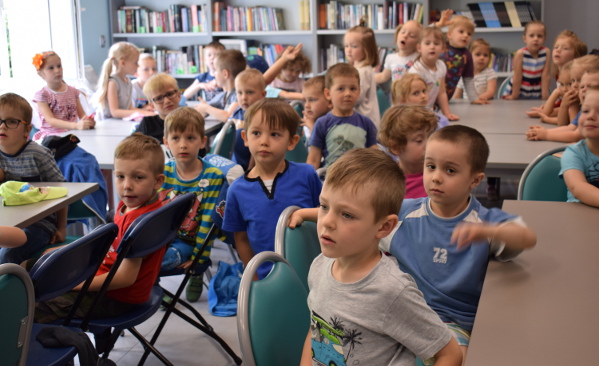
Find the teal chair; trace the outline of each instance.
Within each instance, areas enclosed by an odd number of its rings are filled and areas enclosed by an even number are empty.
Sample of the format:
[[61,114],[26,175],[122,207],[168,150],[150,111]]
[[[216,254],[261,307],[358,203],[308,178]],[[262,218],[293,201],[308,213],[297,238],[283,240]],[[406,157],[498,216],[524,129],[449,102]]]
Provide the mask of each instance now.
[[235,142],[236,132],[236,128],[234,120],[229,119],[223,126],[219,133],[215,137],[210,150],[210,154],[219,155],[228,159],[232,158]]
[[510,73],[502,82],[497,90],[496,96],[495,98],[499,100],[502,99],[502,96],[507,88],[507,86],[513,75],[513,73]]
[[277,223],[275,235],[275,252],[285,258],[295,270],[307,290],[308,290],[307,278],[312,261],[321,253],[321,250],[315,222],[304,222],[298,227],[292,229],[287,226],[288,220],[292,213],[300,208],[297,206],[290,206],[282,212]]
[[0,353],[2,359],[2,364],[24,366],[26,365],[29,346],[33,323],[33,317],[35,306],[34,291],[32,282],[26,270],[20,266],[15,264],[1,264],[0,269]]
[[296,145],[294,149],[290,151],[287,151],[286,156],[286,160],[295,162],[304,163],[306,162],[308,155],[308,151],[305,145],[305,137],[302,136],[299,141]]
[[382,117],[386,110],[391,106],[388,95],[386,94],[384,90],[379,87],[377,87],[377,92],[376,90],[378,104],[379,106],[380,116]]
[[[307,291],[295,271],[283,257],[273,252],[266,251],[258,254],[252,258],[245,269],[239,289],[237,322],[240,345],[244,366],[266,366],[299,365],[303,348],[310,326],[310,315],[307,303]],[[271,271],[264,279],[258,281],[252,281],[258,268],[263,262],[275,262]]]
[[546,151],[537,156],[526,168],[521,177],[518,188],[517,199],[520,200],[546,201],[552,201],[565,202],[567,199],[567,187],[563,179],[558,175],[561,168],[561,158],[554,156],[553,154],[561,152],[565,150],[565,146]]

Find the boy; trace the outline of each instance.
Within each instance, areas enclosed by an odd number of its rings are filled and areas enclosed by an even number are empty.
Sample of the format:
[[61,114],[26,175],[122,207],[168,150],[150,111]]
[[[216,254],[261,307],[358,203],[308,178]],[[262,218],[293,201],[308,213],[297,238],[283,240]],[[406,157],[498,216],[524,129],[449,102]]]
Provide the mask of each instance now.
[[215,69],[214,62],[222,50],[225,50],[225,46],[218,41],[213,41],[204,47],[205,60],[208,71],[200,74],[196,77],[194,81],[185,91],[183,95],[188,100],[192,100],[200,90],[204,90],[204,100],[210,102],[215,96],[223,91],[223,89],[217,85],[215,78]]
[[311,314],[311,326],[305,344],[301,365],[326,364],[332,359],[338,364],[391,365],[414,365],[416,353],[422,360],[435,356],[438,365],[460,365],[461,355],[458,345],[439,317],[427,305],[412,278],[401,271],[394,260],[380,252],[378,242],[391,233],[397,221],[405,190],[405,180],[402,172],[394,161],[383,152],[372,149],[355,149],[343,155],[328,170],[326,180],[320,196],[320,207],[318,211],[317,230],[322,252],[312,263],[308,278],[309,291],[308,303]]
[[321,75],[308,79],[304,84],[302,92],[304,105],[303,114],[303,129],[305,137],[309,142],[313,128],[317,119],[326,114],[331,110],[332,106],[330,101],[325,97],[324,93],[325,77]]
[[310,149],[307,162],[317,169],[321,167],[321,160],[324,156],[324,166],[328,167],[344,153],[351,149],[363,147],[376,147],[376,137],[377,131],[375,125],[369,118],[353,111],[360,95],[360,82],[358,70],[347,63],[338,63],[327,70],[325,77],[325,83],[324,96],[332,103],[333,109],[324,116],[317,119],[313,131],[310,141]]
[[156,74],[157,70],[156,61],[151,54],[144,53],[139,56],[138,67],[136,74],[137,78],[132,81],[132,103],[135,108],[142,108],[153,112],[154,110],[143,90],[145,84],[150,77]]
[[[7,93],[0,96],[0,167],[4,172],[4,181],[12,180],[26,182],[64,182],[65,180],[50,151],[46,148],[28,139],[31,129],[32,109],[28,101],[15,93]],[[19,264],[31,257],[33,253],[50,244],[59,243],[65,240],[68,207],[66,207],[42,219],[24,229],[27,239],[25,244],[17,248],[0,248],[0,263],[15,263]]]
[[[265,98],[250,106],[245,115],[245,124],[242,137],[254,160],[255,166],[232,184],[228,191],[222,230],[233,232],[236,246],[241,259],[246,266],[255,254],[267,250],[273,251],[276,225],[279,216],[286,207],[293,205],[312,208],[318,206],[318,198],[321,188],[321,183],[312,167],[302,163],[289,162],[285,160],[286,151],[292,151],[300,138],[296,133],[300,122],[299,114],[287,103],[279,99]],[[271,266],[266,265],[259,268],[257,276],[261,279],[267,275]]]
[[381,242],[381,250],[389,252],[398,259],[400,268],[414,278],[427,303],[441,318],[453,332],[465,356],[489,258],[505,261],[513,258],[525,249],[532,248],[536,243],[536,234],[526,227],[520,218],[503,212],[497,208],[487,209],[478,202],[471,192],[483,179],[489,148],[485,139],[478,131],[467,126],[455,125],[439,129],[430,136],[426,145],[423,180],[428,197],[404,201],[394,233]]
[[135,131],[156,138],[162,145],[164,134],[164,120],[169,113],[179,107],[181,96],[176,79],[165,73],[160,73],[150,78],[145,84],[143,91],[150,101],[154,108],[158,113],[158,115],[144,117]]
[[479,100],[476,91],[474,83],[474,67],[472,53],[467,49],[473,35],[475,26],[473,22],[465,16],[456,15],[451,18],[451,22],[448,28],[446,49],[441,55],[441,59],[445,62],[447,67],[446,80],[446,90],[449,101],[452,98],[460,78],[463,78],[464,85],[468,98],[474,104],[483,104],[488,102]]
[[242,53],[237,50],[222,50],[214,62],[214,75],[217,85],[223,89],[224,91],[217,95],[208,103],[200,98],[197,99],[201,102],[193,107],[205,116],[210,115],[223,122],[227,121],[239,105],[237,99],[234,82],[237,75],[246,68],[246,61]]
[[[137,218],[160,207],[162,203],[158,198],[158,190],[163,184],[164,153],[158,142],[151,137],[136,133],[122,140],[114,151],[114,170],[117,193],[121,199],[113,221],[118,227],[118,234],[92,282],[86,295],[90,301],[83,301],[75,316],[83,317],[89,308],[95,292],[100,289],[117,257],[117,249],[127,229]],[[165,247],[142,258],[125,258],[116,272],[105,295],[94,310],[93,318],[114,317],[129,311],[133,306],[147,301],[160,269],[160,263]],[[48,323],[60,318],[64,318],[75,301],[80,285],[66,294],[45,302],[40,302],[36,305],[35,322]],[[97,352],[102,353],[100,348]]]
[[[198,253],[212,224],[211,216],[215,208],[224,178],[222,171],[204,160],[198,157],[199,151],[205,146],[207,138],[204,134],[204,120],[201,114],[191,107],[181,107],[172,112],[166,117],[163,140],[166,147],[171,151],[173,158],[164,166],[165,182],[158,194],[162,202],[169,201],[178,195],[192,192],[197,195],[197,199],[180,229],[176,238],[166,252],[162,264],[162,269],[186,268],[191,265],[192,257],[196,255],[202,255],[200,263],[205,262],[210,257],[211,246],[209,245],[203,253]],[[192,276],[187,287],[186,296],[188,301],[194,302],[199,299],[202,289],[202,276]]]

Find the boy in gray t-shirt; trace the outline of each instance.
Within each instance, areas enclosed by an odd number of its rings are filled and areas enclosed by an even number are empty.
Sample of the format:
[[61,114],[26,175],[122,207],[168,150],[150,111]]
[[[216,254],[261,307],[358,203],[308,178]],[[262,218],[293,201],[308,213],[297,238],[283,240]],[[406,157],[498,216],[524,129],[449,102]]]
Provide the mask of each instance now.
[[[416,355],[422,359],[435,357],[435,364],[460,366],[462,357],[458,344],[436,313],[429,308],[412,278],[399,270],[397,263],[380,252],[378,248],[379,241],[390,233],[397,223],[399,210],[405,193],[405,177],[396,163],[382,151],[364,148],[348,151],[329,168],[321,194],[317,220],[317,229],[322,252],[312,263],[308,279],[310,290],[308,301],[311,314],[311,325],[304,348],[301,365],[359,364],[364,365],[414,365]],[[315,219],[313,210],[301,210],[291,218],[290,225],[295,226],[305,219]]]

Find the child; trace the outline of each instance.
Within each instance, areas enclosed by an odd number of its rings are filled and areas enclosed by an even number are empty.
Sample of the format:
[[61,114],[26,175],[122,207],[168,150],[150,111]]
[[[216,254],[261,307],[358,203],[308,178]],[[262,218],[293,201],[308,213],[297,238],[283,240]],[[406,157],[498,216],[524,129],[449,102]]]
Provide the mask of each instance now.
[[[290,92],[297,92],[301,93],[304,85],[304,79],[300,78],[300,74],[307,74],[311,72],[311,61],[300,51],[295,53],[293,58],[286,61],[282,67],[282,69],[275,79],[270,84],[270,86]],[[282,53],[279,57],[285,57]]]
[[[161,201],[169,201],[178,195],[192,192],[196,194],[197,198],[176,238],[166,252],[162,261],[162,269],[168,270],[176,267],[183,268],[190,267],[194,255],[201,255],[200,264],[209,259],[211,248],[210,244],[203,253],[198,253],[212,224],[211,216],[215,208],[224,178],[223,173],[217,168],[206,161],[198,157],[199,151],[205,146],[207,138],[204,134],[204,120],[200,113],[191,107],[181,107],[168,114],[165,120],[165,134],[163,140],[165,145],[172,153],[173,159],[165,165],[165,183],[159,191],[159,197]],[[187,301],[196,302],[201,294],[203,281],[201,276],[192,276],[186,290]]]
[[[118,234],[94,278],[86,295],[89,301],[83,301],[74,317],[83,317],[88,310],[96,291],[100,289],[117,257],[117,249],[126,231],[137,218],[160,207],[162,203],[158,198],[157,190],[161,187],[164,181],[163,169],[164,165],[164,154],[158,142],[153,138],[137,133],[124,139],[115,150],[114,170],[116,182],[116,191],[121,199],[113,221],[118,227]],[[142,258],[125,258],[116,272],[106,292],[94,310],[93,318],[115,317],[131,310],[135,304],[147,302],[160,269],[160,262],[166,248],[164,247]],[[35,322],[48,323],[60,318],[64,318],[73,304],[81,285],[66,294],[52,300],[36,303]],[[99,354],[103,351],[98,349]]]
[[429,94],[429,100],[427,107],[432,109],[436,102],[443,113],[449,121],[455,121],[460,117],[450,112],[448,98],[445,89],[446,67],[444,62],[439,59],[445,45],[443,32],[438,27],[424,27],[420,33],[417,49],[420,54],[413,67],[409,69],[408,73],[415,73],[420,75],[426,82]]
[[347,63],[338,63],[327,70],[325,77],[325,84],[324,95],[331,102],[333,107],[330,112],[316,120],[310,142],[310,149],[307,162],[317,169],[321,166],[321,160],[324,156],[324,166],[328,167],[344,153],[354,148],[365,147],[376,147],[376,137],[377,129],[371,119],[353,110],[360,96],[360,76],[357,69]]
[[325,77],[321,75],[320,76],[316,76],[309,79],[305,82],[302,92],[304,105],[303,114],[303,131],[307,141],[309,141],[312,133],[313,128],[317,119],[328,113],[332,107],[331,101],[327,99],[324,93],[325,83]]
[[[470,47],[474,69],[474,87],[479,101],[487,101],[493,98],[495,94],[497,85],[497,76],[494,70],[489,67],[489,62],[491,51],[489,43],[483,39],[480,38],[473,41]],[[459,99],[463,97],[464,85],[463,79],[461,79],[454,94],[454,98]]]
[[200,98],[197,99],[201,102],[193,107],[205,116],[210,115],[223,122],[227,121],[239,105],[237,99],[234,82],[237,75],[241,72],[246,69],[246,61],[243,55],[239,50],[222,50],[214,61],[214,75],[217,85],[224,90],[216,96],[208,103]]
[[235,79],[235,89],[237,93],[237,98],[240,105],[232,117],[236,122],[237,127],[233,157],[233,161],[237,163],[242,167],[245,172],[251,166],[253,166],[253,162],[251,162],[251,154],[241,135],[244,127],[244,118],[245,112],[252,104],[266,97],[265,81],[261,72],[255,69],[248,69],[240,73]]
[[68,85],[63,81],[63,75],[61,59],[56,53],[52,51],[34,55],[33,62],[38,74],[47,84],[35,94],[33,101],[37,104],[39,116],[42,123],[40,130],[34,136],[34,141],[42,140],[44,137],[52,135],[59,135],[71,129],[78,129],[80,130],[94,128],[95,124],[93,116],[87,116],[79,100],[80,91],[75,88]]
[[[55,161],[53,156],[49,150],[28,138],[31,130],[32,109],[28,101],[15,93],[7,93],[0,96],[0,167],[4,173],[4,181],[12,180],[26,182],[64,182],[65,180]],[[50,244],[64,242],[66,234],[67,206],[56,213],[45,217],[33,224],[23,229],[27,237],[27,241],[24,245],[17,248],[0,248],[0,263],[15,263],[19,264],[31,257],[33,253]]]
[[[254,255],[263,251],[274,249],[274,237],[277,220],[282,211],[289,206],[312,207],[318,206],[318,198],[321,188],[321,183],[313,168],[305,164],[285,161],[285,152],[293,150],[299,139],[296,133],[300,122],[299,114],[287,103],[279,99],[265,98],[250,106],[245,115],[245,124],[242,137],[255,162],[255,166],[244,175],[233,182],[228,191],[223,225],[222,229],[234,233],[235,244],[241,259],[246,266]],[[271,267],[266,265],[258,269],[258,278],[264,278],[268,273]]]
[[580,126],[579,128],[584,139],[576,144],[568,146],[562,156],[560,175],[564,179],[568,189],[568,202],[581,202],[590,206],[599,207],[599,171],[597,168],[599,164],[599,125],[599,91],[595,89],[587,90],[584,100],[579,121]]
[[349,64],[355,67],[359,73],[360,93],[355,105],[355,110],[360,114],[367,117],[373,122],[378,130],[380,123],[380,113],[376,90],[376,82],[374,78],[374,67],[378,65],[379,61],[378,50],[374,33],[372,29],[365,26],[362,20],[361,25],[355,26],[349,29],[344,36],[344,42],[345,54]]
[[144,53],[139,56],[138,67],[136,74],[137,78],[132,81],[132,100],[134,108],[142,108],[149,111],[154,111],[153,106],[149,103],[147,98],[143,91],[144,86],[146,82],[152,75],[156,74],[157,70],[156,61],[151,54]]
[[144,86],[143,92],[149,99],[153,107],[159,114],[151,116],[145,116],[137,127],[136,131],[156,138],[162,145],[164,134],[164,121],[167,115],[179,107],[181,96],[176,79],[165,73],[159,73],[148,79]]
[[154,115],[154,112],[141,109],[134,108],[132,102],[132,85],[127,75],[132,75],[137,72],[139,55],[139,51],[133,44],[126,42],[117,42],[110,47],[108,59],[104,61],[100,77],[100,85],[96,95],[97,104],[99,105],[102,119],[113,118],[124,118],[129,117],[136,113],[146,116]]
[[196,77],[194,81],[184,92],[184,97],[188,100],[192,100],[200,90],[204,90],[204,100],[209,102],[217,95],[224,91],[222,88],[218,86],[214,77],[215,71],[214,61],[217,58],[221,51],[225,50],[225,46],[218,41],[213,41],[204,47],[204,51],[205,61],[208,71],[200,74]]
[[[418,105],[427,107],[429,99],[428,88],[424,79],[418,74],[414,74],[410,73],[399,79],[393,82],[391,91],[392,95],[392,105]],[[437,128],[445,127],[449,125],[448,119],[440,113],[434,112],[438,120],[438,124]]]
[[[370,149],[354,149],[342,157],[329,169],[321,195],[318,213],[317,230],[322,252],[312,263],[308,278],[311,325],[304,347],[301,365],[333,364],[332,359],[338,364],[383,365],[414,365],[416,355],[423,359],[435,356],[438,365],[460,365],[462,356],[455,340],[436,314],[427,305],[412,278],[400,270],[394,260],[381,253],[378,247],[379,240],[389,235],[396,223],[404,192],[404,178],[400,168],[383,152]],[[313,351],[316,349],[324,349],[327,344],[327,353]]]
[[434,113],[424,106],[412,105],[396,105],[388,109],[383,116],[378,136],[379,141],[392,153],[399,158],[399,166],[405,174],[406,186],[406,191],[405,198],[413,198],[426,197],[423,181],[424,155],[425,148],[428,138],[437,128],[437,118]]
[[452,98],[461,77],[464,82],[464,87],[470,101],[474,104],[483,104],[487,101],[478,100],[473,78],[474,76],[474,67],[472,55],[468,49],[474,30],[475,24],[468,18],[461,15],[452,16],[447,35],[447,42],[445,51],[441,54],[441,58],[445,63],[447,71],[445,81],[445,85],[448,101]]
[[524,34],[522,38],[526,46],[516,51],[513,61],[513,74],[502,96],[503,99],[514,100],[521,98],[524,99],[541,99],[546,100],[549,96],[549,85],[550,81],[549,77],[549,59],[551,56],[551,52],[548,48],[543,46],[546,36],[546,28],[543,22],[535,20],[527,23],[524,28]]
[[6,226],[0,226],[0,247],[8,248],[12,248],[17,247],[24,245],[27,240],[26,235],[22,229],[14,227]]
[[431,135],[426,146],[424,169],[424,184],[428,197],[411,200],[405,200],[399,213],[399,221],[394,234],[381,242],[381,249],[390,253],[397,258],[401,269],[414,277],[428,304],[452,330],[465,356],[489,258],[496,258],[503,261],[513,258],[523,250],[533,247],[536,242],[536,235],[522,223],[521,219],[495,208],[490,209],[484,208],[470,192],[484,179],[484,170],[490,149],[481,133],[467,126],[455,125],[440,129]]
[[417,45],[419,34],[422,28],[421,24],[414,20],[409,20],[408,22],[398,25],[395,31],[394,40],[397,46],[397,53],[388,54],[385,58],[383,71],[375,76],[376,83],[381,84],[386,82],[391,79],[393,81],[397,80],[404,76],[412,65],[418,56]]

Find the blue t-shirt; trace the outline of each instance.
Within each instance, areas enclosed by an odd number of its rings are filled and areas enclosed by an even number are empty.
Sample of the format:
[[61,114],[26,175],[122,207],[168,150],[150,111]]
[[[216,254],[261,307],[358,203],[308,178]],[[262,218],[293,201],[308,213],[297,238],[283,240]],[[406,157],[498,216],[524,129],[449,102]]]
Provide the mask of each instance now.
[[[599,157],[591,152],[588,147],[585,140],[581,140],[575,144],[568,146],[564,152],[561,159],[561,169],[559,174],[562,178],[565,171],[571,169],[575,169],[581,171],[585,176],[588,183],[598,188],[599,188]],[[567,196],[567,202],[580,202],[568,189]]]
[[208,104],[213,107],[225,110],[233,103],[237,102],[237,97],[235,88],[228,93],[223,91],[215,96]]
[[[205,101],[209,102],[210,101],[218,94],[222,92],[223,92],[223,88],[218,87],[211,91],[204,90]],[[214,76],[212,75],[208,72],[205,72],[200,74],[195,78],[198,82],[202,83],[205,83],[214,80]]]
[[371,119],[356,112],[352,115],[348,117],[339,117],[332,114],[332,112],[328,112],[327,114],[317,119],[314,126],[310,140],[310,145],[321,149],[324,159],[324,166],[328,167],[341,156],[345,152],[355,148],[359,148],[370,147],[376,143],[377,130]]
[[[241,166],[245,172],[248,168],[249,163],[251,158],[251,154],[248,147],[244,143],[241,134],[242,129],[237,129],[236,132],[235,144],[233,154],[233,161]],[[235,111],[232,116],[233,119],[244,120],[244,116],[245,112],[240,106]]]
[[404,200],[399,215],[399,222],[394,232],[381,242],[381,249],[389,252],[397,259],[401,270],[413,276],[427,303],[443,320],[455,322],[462,328],[470,331],[472,328],[486,271],[489,258],[501,254],[493,249],[488,241],[478,242],[464,249],[459,249],[454,245],[450,245],[450,239],[455,226],[462,222],[479,223],[483,222],[500,223],[518,219],[517,217],[506,213],[496,208],[486,209],[471,195],[469,206],[461,213],[454,218],[442,218],[433,213],[430,207],[430,201],[428,197]]
[[[228,191],[226,203],[223,230],[231,232],[247,232],[248,238],[254,254],[266,251],[274,251],[274,240],[277,221],[283,210],[289,206],[296,205],[302,208],[311,208],[319,206],[319,197],[322,185],[313,167],[304,163],[286,162],[287,166],[282,173],[278,173],[273,182],[270,193],[260,178],[248,178],[247,174],[233,182]],[[270,272],[271,265],[263,265],[258,270],[258,275],[261,280]]]
[[578,126],[578,121],[582,111],[579,111],[575,117],[572,121],[571,123],[576,126]]

